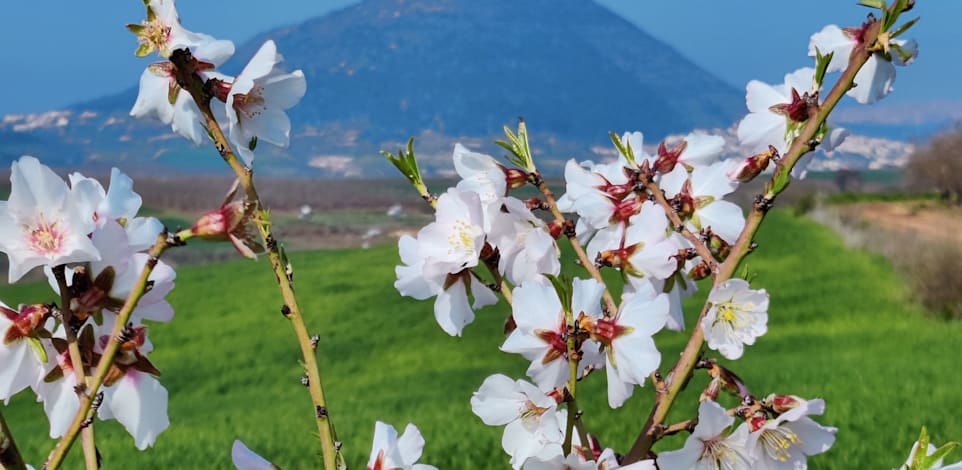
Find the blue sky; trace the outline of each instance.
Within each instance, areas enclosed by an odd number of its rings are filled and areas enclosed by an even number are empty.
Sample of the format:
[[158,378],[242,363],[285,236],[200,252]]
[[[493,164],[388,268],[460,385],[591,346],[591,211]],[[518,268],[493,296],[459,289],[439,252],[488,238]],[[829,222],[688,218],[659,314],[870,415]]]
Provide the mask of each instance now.
[[[0,25],[0,59],[7,73],[0,88],[0,113],[38,112],[101,96],[136,84],[146,62],[133,56],[136,41],[123,25],[143,19],[144,9],[139,0],[90,1],[15,1],[6,6]],[[811,64],[806,56],[808,37],[829,22],[852,26],[862,21],[869,10],[855,5],[855,0],[809,0],[805,1],[741,0],[723,1],[695,0],[657,1],[629,0],[598,0],[598,2],[676,48],[695,62],[740,89],[751,78],[778,83],[786,72]],[[957,27],[962,14],[962,0],[920,0],[911,14],[923,19],[909,34],[920,42],[920,55],[915,65],[899,71],[895,93],[885,100],[890,106],[929,101],[930,110],[948,106],[962,107],[962,28]],[[351,4],[358,0],[271,0],[267,9],[263,0],[179,0],[178,5],[182,21],[189,29],[240,42],[266,29],[297,22]],[[638,60],[644,61],[644,51],[639,51]]]

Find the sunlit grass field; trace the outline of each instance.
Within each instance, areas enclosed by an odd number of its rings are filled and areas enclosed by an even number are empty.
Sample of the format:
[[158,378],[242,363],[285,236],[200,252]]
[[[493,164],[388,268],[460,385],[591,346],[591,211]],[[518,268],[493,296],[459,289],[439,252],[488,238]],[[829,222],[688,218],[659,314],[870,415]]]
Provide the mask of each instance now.
[[[825,398],[828,412],[819,421],[839,428],[836,446],[827,454],[811,459],[812,469],[895,468],[903,462],[923,423],[937,443],[962,439],[962,380],[958,368],[962,355],[962,324],[935,320],[908,302],[906,289],[884,259],[846,248],[829,230],[785,212],[774,211],[758,237],[759,249],[747,259],[753,287],[765,287],[771,294],[769,333],[748,349],[742,360],[728,363],[759,397],[774,392]],[[434,322],[431,303],[402,299],[393,288],[396,246],[381,246],[366,250],[305,252],[294,255],[297,290],[310,325],[321,338],[319,351],[333,418],[351,468],[364,468],[376,419],[402,427],[410,421],[419,426],[427,441],[423,461],[444,469],[509,468],[500,444],[502,428],[485,427],[471,412],[469,398],[489,373],[504,372],[520,378],[528,364],[521,358],[498,351],[506,306],[483,309],[461,338],[447,337]],[[98,442],[107,468],[230,468],[230,444],[237,437],[284,469],[319,468],[319,453],[308,392],[300,383],[299,353],[288,324],[279,312],[281,302],[264,259],[178,269],[178,284],[170,298],[178,313],[173,323],[152,325],[151,336],[157,350],[150,357],[163,373],[162,381],[170,391],[170,428],[147,453],[135,451],[132,440],[116,422],[97,423]],[[615,412],[606,407],[604,374],[593,374],[578,389],[586,426],[606,444],[626,452],[646,417],[651,401],[650,386],[636,391],[624,408]],[[41,408],[27,392],[18,396],[3,411],[30,463],[40,464],[53,446]],[[53,301],[47,285],[0,289],[0,298],[9,304]],[[696,375],[669,421],[691,419],[699,392],[708,380]],[[665,332],[656,339],[663,353],[663,372],[681,349],[688,335]],[[684,435],[657,444],[656,451],[680,447]],[[689,301],[689,323],[705,293]],[[68,468],[81,468],[77,447]]]

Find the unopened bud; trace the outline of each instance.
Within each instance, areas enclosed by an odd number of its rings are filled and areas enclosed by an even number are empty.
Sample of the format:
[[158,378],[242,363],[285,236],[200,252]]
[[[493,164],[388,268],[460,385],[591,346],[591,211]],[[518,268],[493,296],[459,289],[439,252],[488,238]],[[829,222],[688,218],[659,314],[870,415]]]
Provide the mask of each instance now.
[[720,261],[725,261],[731,250],[730,244],[716,234],[712,233],[708,239],[708,246],[709,250],[716,259]]
[[50,313],[52,305],[47,304],[38,304],[34,305],[22,305],[19,312],[4,307],[0,307],[0,314],[7,318],[12,324],[4,335],[3,344],[10,344],[15,341],[32,335],[44,322]]
[[711,275],[711,268],[706,261],[703,261],[694,267],[689,271],[688,275],[692,280],[696,281],[704,279]]
[[502,168],[504,172],[506,183],[509,189],[517,189],[526,185],[529,180],[529,174],[523,170],[512,168]]
[[730,179],[736,180],[742,183],[747,183],[759,175],[768,167],[769,163],[772,159],[777,159],[779,155],[775,147],[770,145],[768,150],[757,154],[747,158],[738,166],[732,169],[727,175]]
[[226,240],[229,233],[243,221],[245,212],[243,202],[239,201],[235,201],[207,213],[200,217],[190,230],[190,235],[210,240]]
[[801,403],[800,399],[797,397],[789,395],[776,395],[771,400],[771,406],[774,411],[780,414],[784,413],[800,405]]
[[751,432],[755,432],[763,428],[768,421],[767,416],[763,412],[759,412],[749,419],[748,422]]
[[658,157],[654,164],[654,170],[659,173],[665,174],[670,172],[674,169],[681,154],[683,153],[687,146],[687,141],[683,141],[676,145],[670,149],[668,149],[666,144],[663,140],[660,144],[657,151]]

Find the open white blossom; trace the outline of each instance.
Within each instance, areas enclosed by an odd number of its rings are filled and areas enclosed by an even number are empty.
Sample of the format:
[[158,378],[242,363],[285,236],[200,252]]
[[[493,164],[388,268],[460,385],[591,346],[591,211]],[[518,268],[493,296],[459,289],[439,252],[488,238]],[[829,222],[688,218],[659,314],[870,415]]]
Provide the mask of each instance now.
[[[896,75],[895,65],[902,66],[912,63],[918,52],[917,43],[913,40],[891,39],[890,42],[908,54],[905,59],[894,49],[887,53],[880,51],[873,53],[855,76],[854,81],[856,86],[846,93],[861,104],[873,103],[887,96],[892,90]],[[827,25],[820,31],[811,36],[808,54],[814,58],[819,51],[823,55],[834,53],[826,72],[843,71],[847,66],[851,55],[855,47],[864,42],[864,34],[872,23],[868,22],[857,28],[841,28],[836,25]]]
[[279,468],[248,448],[241,440],[235,440],[232,446],[232,462],[237,470],[279,470]]
[[88,237],[95,227],[93,214],[83,212],[84,208],[64,181],[51,170],[32,157],[25,156],[11,165],[11,189],[9,200],[5,202],[0,201],[0,251],[5,252],[9,259],[9,282],[14,283],[34,267],[46,265],[53,266],[69,263],[98,260],[101,256]]
[[717,350],[728,359],[739,359],[743,353],[744,345],[752,345],[757,337],[764,335],[767,331],[769,297],[765,289],[751,290],[747,281],[735,278],[726,281],[714,287],[707,298],[711,305],[701,324],[709,349]]
[[760,470],[788,470],[807,468],[807,456],[814,455],[827,451],[835,441],[836,428],[823,426],[812,420],[808,415],[821,415],[824,411],[824,401],[820,399],[806,400],[792,396],[776,396],[768,398],[782,414],[773,419],[755,418],[741,425],[749,429],[748,447],[755,462],[753,467]]
[[700,403],[698,414],[698,422],[693,432],[687,439],[682,449],[660,453],[657,459],[658,469],[663,470],[746,470],[753,469],[753,463],[747,448],[747,429],[741,428],[727,437],[723,433],[734,423],[734,418],[728,415],[725,409],[713,401],[705,400]]
[[371,470],[438,470],[434,466],[416,463],[421,456],[425,442],[420,432],[416,426],[409,423],[406,427],[403,434],[399,436],[396,429],[390,425],[377,420],[375,427],[371,454],[366,469]]
[[291,123],[285,111],[297,104],[306,92],[306,80],[301,69],[288,73],[278,68],[283,58],[277,51],[275,43],[271,40],[267,40],[233,82],[226,100],[226,107],[228,120],[229,138],[236,152],[250,165],[253,161],[254,156],[252,143],[263,141],[284,148],[289,144]]
[[499,263],[499,272],[503,273],[509,281],[517,285],[538,277],[542,274],[558,275],[561,269],[559,249],[543,221],[537,217],[525,206],[524,202],[512,197],[507,197],[498,205],[502,208],[495,212],[488,238],[492,245],[498,248],[500,254]]

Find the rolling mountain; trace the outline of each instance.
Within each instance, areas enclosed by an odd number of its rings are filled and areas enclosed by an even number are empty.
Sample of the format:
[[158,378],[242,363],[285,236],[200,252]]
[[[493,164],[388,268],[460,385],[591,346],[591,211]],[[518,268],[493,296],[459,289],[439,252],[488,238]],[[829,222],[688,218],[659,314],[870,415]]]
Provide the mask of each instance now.
[[[275,39],[289,69],[303,68],[308,80],[307,96],[290,114],[293,124],[291,148],[277,152],[264,144],[258,151],[258,171],[280,176],[379,176],[394,171],[377,153],[380,148],[394,149],[411,136],[419,137],[417,149],[429,172],[450,170],[449,156],[455,140],[497,154],[490,140],[500,137],[501,127],[524,115],[531,130],[533,144],[555,170],[569,157],[591,158],[591,149],[608,145],[607,131],[641,130],[652,140],[694,128],[728,127],[744,113],[743,91],[726,84],[643,31],[594,2],[582,0],[367,0],[357,5],[295,25],[268,31],[241,45],[224,72],[236,73],[266,38]],[[213,150],[193,148],[158,123],[136,121],[126,115],[138,92],[132,88],[121,93],[84,102],[68,109],[33,115],[13,115],[0,118],[0,138],[0,155],[0,163],[30,152],[54,164],[81,164],[91,167],[123,166],[128,172],[220,171],[221,164]]]

